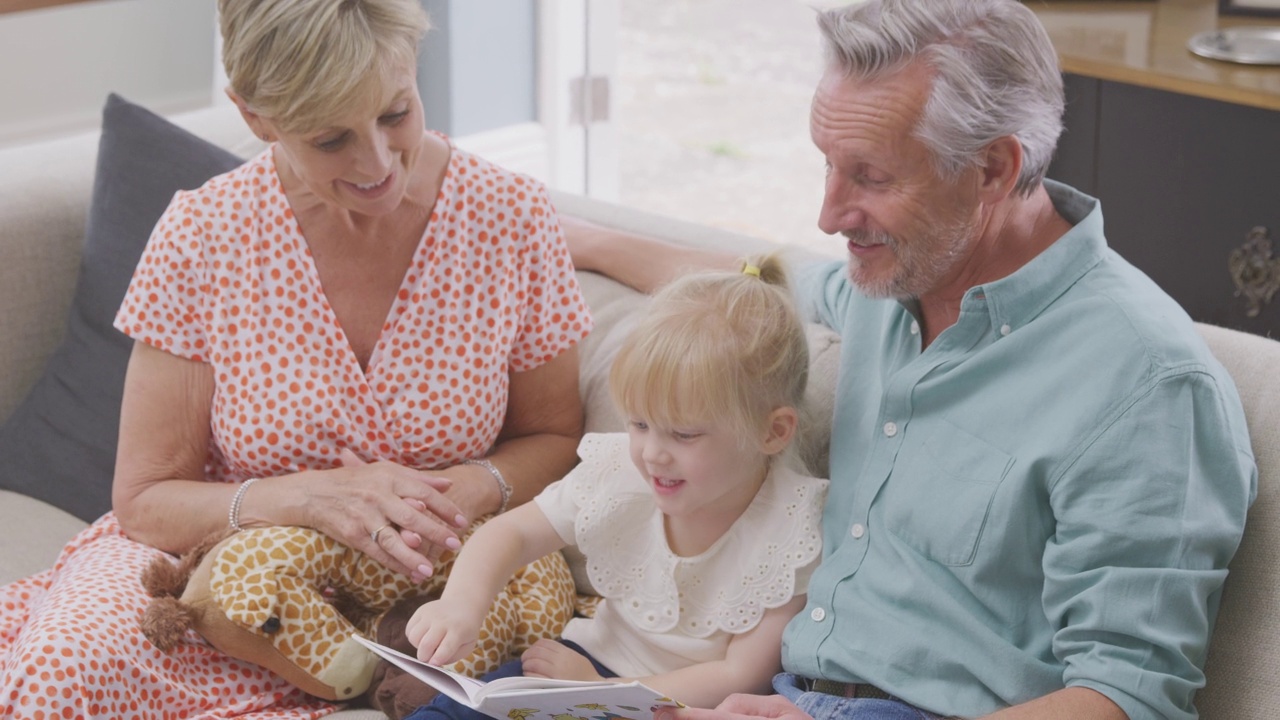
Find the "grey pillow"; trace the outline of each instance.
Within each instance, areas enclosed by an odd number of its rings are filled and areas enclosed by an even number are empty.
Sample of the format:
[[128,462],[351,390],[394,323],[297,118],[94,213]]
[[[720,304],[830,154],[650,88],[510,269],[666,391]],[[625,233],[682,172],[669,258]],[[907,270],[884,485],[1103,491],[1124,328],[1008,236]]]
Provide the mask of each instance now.
[[123,382],[132,341],[111,326],[150,232],[177,189],[194,189],[211,177],[240,165],[242,159],[111,93],[104,107],[92,201],[89,211],[79,275],[64,338],[34,388],[0,429],[0,487],[41,499],[89,522],[111,509],[111,491]]

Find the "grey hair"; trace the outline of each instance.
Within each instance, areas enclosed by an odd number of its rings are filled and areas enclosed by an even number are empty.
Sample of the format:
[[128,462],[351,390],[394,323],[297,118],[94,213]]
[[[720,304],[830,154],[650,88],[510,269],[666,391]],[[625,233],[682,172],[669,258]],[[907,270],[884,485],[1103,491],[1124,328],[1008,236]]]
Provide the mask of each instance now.
[[1004,136],[1014,136],[1022,147],[1023,165],[1014,190],[1026,196],[1042,183],[1061,133],[1064,104],[1062,80],[1055,51],[1044,28],[1031,10],[1017,0],[869,0],[864,3],[821,12],[818,17],[829,67],[857,80],[879,80],[898,73],[919,59],[934,71],[932,91],[914,134],[930,149],[940,176],[955,179],[964,169],[981,166],[981,153],[992,141]]

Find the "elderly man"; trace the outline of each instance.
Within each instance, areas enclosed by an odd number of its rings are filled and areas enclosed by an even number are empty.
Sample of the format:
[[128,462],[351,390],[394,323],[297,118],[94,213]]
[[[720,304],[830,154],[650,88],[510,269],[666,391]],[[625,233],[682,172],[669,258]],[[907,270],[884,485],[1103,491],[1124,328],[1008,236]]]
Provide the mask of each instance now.
[[[1186,314],[1151,281],[1107,248],[1098,201],[1044,178],[1061,128],[1062,87],[1053,47],[1032,12],[1014,0],[872,0],[819,15],[829,63],[812,102],[811,133],[827,161],[827,183],[819,226],[846,238],[849,260],[808,269],[799,283],[807,310],[845,337],[833,429],[823,563],[809,585],[807,608],[787,628],[777,697],[735,696],[717,710],[681,710],[682,720],[747,716],[871,719],[935,717],[1191,719],[1227,564],[1239,543],[1257,480],[1241,406],[1231,380],[1200,340]],[[604,272],[643,290],[690,266],[729,265],[732,259],[627,237],[568,219],[570,240],[577,267]]]

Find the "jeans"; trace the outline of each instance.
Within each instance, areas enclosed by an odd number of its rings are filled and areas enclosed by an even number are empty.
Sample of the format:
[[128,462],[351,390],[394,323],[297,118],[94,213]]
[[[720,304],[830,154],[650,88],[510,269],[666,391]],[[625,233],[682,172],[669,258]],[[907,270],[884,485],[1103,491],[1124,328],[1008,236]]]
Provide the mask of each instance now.
[[[406,720],[493,720],[488,716],[452,699],[443,694],[439,694],[428,704],[420,707],[404,719]],[[522,662],[517,658],[484,675],[481,680],[488,682],[499,678],[523,675]],[[590,660],[595,670],[604,678],[612,678],[618,675],[594,659],[589,653],[575,643],[560,638],[561,644]]]
[[783,673],[774,677],[773,686],[776,691],[816,720],[941,720],[941,716],[936,715],[896,700],[870,699],[855,699],[804,690],[802,684],[804,680],[793,674]]

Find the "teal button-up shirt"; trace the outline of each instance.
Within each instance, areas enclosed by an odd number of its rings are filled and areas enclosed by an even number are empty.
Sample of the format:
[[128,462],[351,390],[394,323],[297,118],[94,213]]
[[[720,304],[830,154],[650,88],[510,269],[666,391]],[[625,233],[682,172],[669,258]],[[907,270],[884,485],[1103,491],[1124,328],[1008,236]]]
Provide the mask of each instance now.
[[870,683],[932,712],[975,717],[1070,686],[1086,686],[1107,695],[1135,720],[1196,718],[1191,696],[1202,684],[1205,653],[1228,563],[1239,544],[1248,507],[1256,494],[1256,473],[1241,405],[1232,381],[1199,337],[1187,315],[1148,278],[1106,247],[1098,202],[1062,185],[1048,183],[1056,208],[1074,227],[1048,249],[1009,277],[973,288],[964,296],[958,321],[925,350],[911,305],[862,297],[848,279],[843,262],[815,266],[797,284],[812,315],[842,334],[841,364],[830,452],[831,483],[824,520],[824,558],[809,587],[808,606],[785,630],[784,669],[807,677]]

